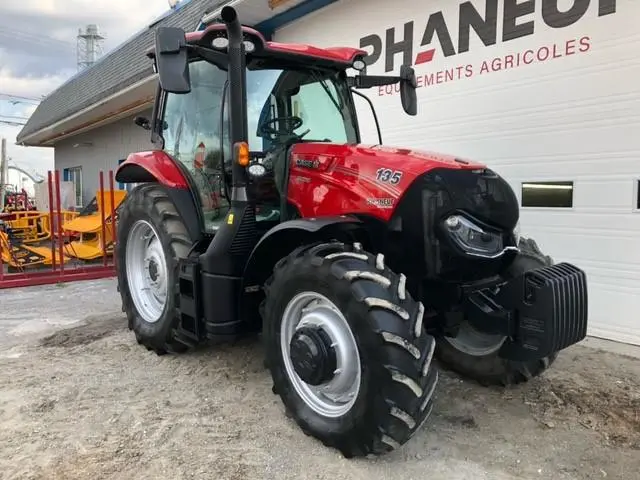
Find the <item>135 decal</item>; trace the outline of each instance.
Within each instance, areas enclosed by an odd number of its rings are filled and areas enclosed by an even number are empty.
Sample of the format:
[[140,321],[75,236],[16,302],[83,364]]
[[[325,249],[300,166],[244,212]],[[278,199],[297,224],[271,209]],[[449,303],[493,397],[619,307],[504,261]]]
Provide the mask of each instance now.
[[403,176],[403,172],[399,171],[395,171],[387,168],[379,168],[376,173],[376,180],[383,183],[389,183],[395,185],[399,184]]

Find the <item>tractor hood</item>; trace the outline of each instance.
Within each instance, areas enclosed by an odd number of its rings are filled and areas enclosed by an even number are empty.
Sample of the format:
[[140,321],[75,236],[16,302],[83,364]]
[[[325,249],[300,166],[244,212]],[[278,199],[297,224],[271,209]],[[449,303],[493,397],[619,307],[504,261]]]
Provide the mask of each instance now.
[[353,155],[361,155],[367,158],[375,157],[376,160],[380,161],[391,168],[402,169],[417,176],[428,170],[435,168],[464,169],[472,169],[485,168],[487,167],[483,164],[459,157],[435,152],[380,145],[360,145],[353,148]]
[[485,170],[485,165],[446,155],[409,149],[375,145],[352,145],[308,142],[296,144],[291,148],[289,190],[288,201],[296,206],[303,216],[335,215],[347,212],[370,214],[384,220],[389,220],[399,201],[417,178],[434,170],[442,171]]
[[401,174],[403,179],[410,180],[435,168],[460,169],[471,169],[486,168],[486,165],[459,157],[432,152],[382,145],[354,145],[319,143],[299,143],[292,148],[292,154],[296,159],[317,160],[319,166],[337,166],[349,168],[350,164],[358,168],[360,175],[375,176],[378,169],[383,168],[390,169]]

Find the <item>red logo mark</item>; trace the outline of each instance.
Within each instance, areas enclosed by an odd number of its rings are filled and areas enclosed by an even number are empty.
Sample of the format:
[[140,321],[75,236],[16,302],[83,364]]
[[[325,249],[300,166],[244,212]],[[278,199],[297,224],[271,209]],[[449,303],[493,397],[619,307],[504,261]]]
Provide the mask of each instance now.
[[430,62],[433,60],[435,53],[435,49],[431,49],[431,50],[424,51],[419,53],[416,58],[415,65],[417,65]]

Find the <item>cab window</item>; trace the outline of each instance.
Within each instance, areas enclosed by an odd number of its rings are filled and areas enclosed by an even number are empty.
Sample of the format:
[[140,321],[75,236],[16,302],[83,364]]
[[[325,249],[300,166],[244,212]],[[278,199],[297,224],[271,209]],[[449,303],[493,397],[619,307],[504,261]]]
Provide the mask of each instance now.
[[205,231],[215,231],[229,209],[224,179],[221,137],[221,124],[220,119],[224,85],[227,78],[226,73],[214,65],[205,61],[190,62],[191,92],[187,94],[167,94],[163,112],[164,128],[163,132],[165,151],[184,166],[191,173],[197,188],[205,221]]

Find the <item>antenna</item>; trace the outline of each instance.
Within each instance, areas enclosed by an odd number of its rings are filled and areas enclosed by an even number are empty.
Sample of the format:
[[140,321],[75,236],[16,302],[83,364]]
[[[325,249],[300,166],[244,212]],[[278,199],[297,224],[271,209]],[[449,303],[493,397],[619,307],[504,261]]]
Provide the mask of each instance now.
[[84,31],[80,28],[77,38],[77,65],[78,71],[91,66],[96,62],[103,52],[102,44],[104,37],[99,34],[97,25],[93,24],[89,24]]

